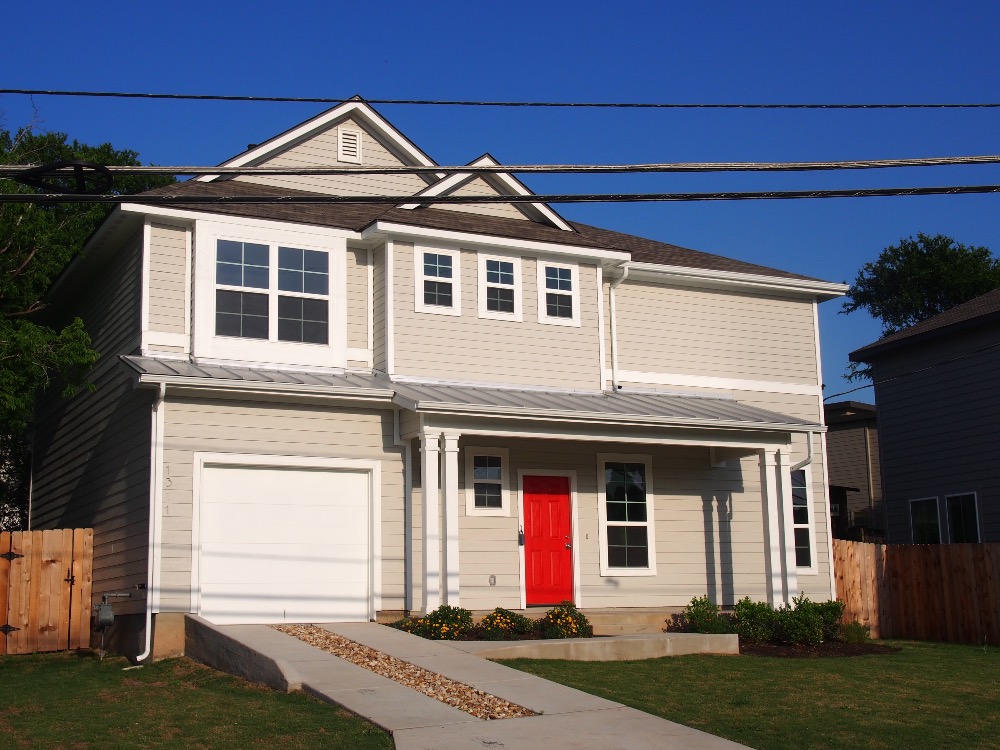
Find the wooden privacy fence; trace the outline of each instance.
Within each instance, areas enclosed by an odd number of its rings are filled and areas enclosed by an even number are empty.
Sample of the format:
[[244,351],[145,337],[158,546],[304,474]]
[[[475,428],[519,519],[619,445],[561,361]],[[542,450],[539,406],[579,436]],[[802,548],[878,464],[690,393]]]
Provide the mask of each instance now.
[[64,529],[32,532],[0,532],[0,654],[21,654],[89,647],[93,548],[93,529]]
[[890,545],[834,540],[834,564],[838,599],[846,603],[845,618],[870,626],[873,637],[942,641],[962,643],[1000,645],[1000,544],[964,544]]

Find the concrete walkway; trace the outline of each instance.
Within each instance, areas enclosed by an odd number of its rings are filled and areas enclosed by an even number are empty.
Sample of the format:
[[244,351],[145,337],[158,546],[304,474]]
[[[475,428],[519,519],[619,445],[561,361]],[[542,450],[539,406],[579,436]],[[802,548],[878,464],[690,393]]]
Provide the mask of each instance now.
[[541,715],[525,718],[484,721],[265,626],[216,626],[191,616],[187,626],[187,654],[216,667],[283,690],[301,690],[341,706],[369,720],[392,734],[397,750],[492,749],[597,750],[727,750],[743,746],[547,680],[482,659],[463,647],[461,642],[431,641],[370,622],[320,625],[331,632],[530,709]]

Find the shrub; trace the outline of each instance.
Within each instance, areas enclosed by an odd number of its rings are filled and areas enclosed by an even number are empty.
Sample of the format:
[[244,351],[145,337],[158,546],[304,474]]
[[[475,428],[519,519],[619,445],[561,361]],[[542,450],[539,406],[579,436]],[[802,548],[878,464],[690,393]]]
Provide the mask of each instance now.
[[399,629],[427,639],[444,640],[457,640],[472,629],[472,616],[469,610],[454,606],[442,605],[421,619],[408,618],[391,624]]
[[848,623],[844,623],[841,627],[839,635],[839,639],[847,643],[868,643],[871,639],[870,628],[856,621],[853,621]]
[[586,617],[569,602],[565,602],[560,605],[548,611],[539,623],[539,631],[542,638],[550,639],[563,638],[591,637],[593,633],[592,627]]
[[816,606],[803,594],[792,600],[794,606],[786,605],[774,611],[774,632],[776,640],[793,645],[804,645],[815,646],[820,644],[823,639],[823,619],[817,610]]
[[516,636],[521,636],[529,634],[535,629],[536,624],[527,617],[500,607],[483,617],[477,627],[477,635],[480,640],[509,640]]
[[823,623],[823,641],[839,640],[842,628],[842,620],[845,609],[845,603],[835,600],[813,604]]
[[768,643],[773,640],[775,625],[774,610],[767,602],[754,602],[748,596],[735,604],[734,611],[735,629],[739,636],[741,643],[754,644]]
[[713,634],[732,632],[732,627],[728,619],[722,615],[719,607],[706,596],[694,597],[684,610],[681,616],[684,629],[690,632]]

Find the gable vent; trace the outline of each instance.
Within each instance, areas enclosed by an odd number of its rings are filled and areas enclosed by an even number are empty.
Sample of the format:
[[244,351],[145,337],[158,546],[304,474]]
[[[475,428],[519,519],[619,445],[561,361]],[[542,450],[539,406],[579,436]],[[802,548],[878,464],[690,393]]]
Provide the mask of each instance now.
[[344,129],[342,128],[338,130],[338,161],[357,164],[361,164],[361,134],[360,130]]

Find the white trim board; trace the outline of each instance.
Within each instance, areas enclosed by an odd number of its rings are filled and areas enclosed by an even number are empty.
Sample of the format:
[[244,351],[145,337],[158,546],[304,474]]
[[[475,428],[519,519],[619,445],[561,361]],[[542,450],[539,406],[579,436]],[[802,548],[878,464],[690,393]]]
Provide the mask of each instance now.
[[[619,370],[619,382],[649,385],[660,385],[678,388],[692,387],[739,391],[744,391],[814,396],[822,399],[822,387],[818,385],[747,379],[730,378],[674,373],[649,372],[625,370]],[[611,370],[604,369],[605,381],[611,378]]]

